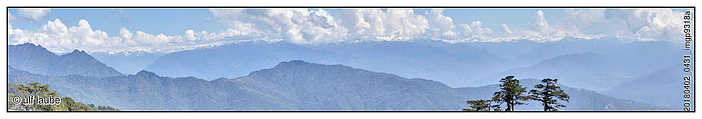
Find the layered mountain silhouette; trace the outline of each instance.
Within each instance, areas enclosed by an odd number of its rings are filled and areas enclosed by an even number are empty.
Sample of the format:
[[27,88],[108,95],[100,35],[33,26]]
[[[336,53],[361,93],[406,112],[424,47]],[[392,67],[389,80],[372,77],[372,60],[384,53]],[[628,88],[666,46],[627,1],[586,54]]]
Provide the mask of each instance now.
[[75,50],[70,53],[61,55],[57,55],[40,46],[29,43],[14,45],[8,45],[8,65],[17,69],[28,71],[39,74],[53,76],[80,75],[94,77],[104,77],[119,76],[123,74],[95,59],[84,51]]
[[[663,70],[679,71],[668,68],[672,65],[678,65],[680,58],[684,54],[669,43],[653,42],[648,43],[641,43],[623,44],[619,46],[606,46],[612,44],[597,44],[602,46],[598,47],[619,47],[619,49],[602,49],[592,50],[585,52],[560,55],[545,59],[531,65],[509,69],[491,77],[486,77],[486,79],[492,79],[501,77],[505,75],[514,75],[525,78],[539,78],[548,77],[561,79],[562,83],[570,86],[600,91],[604,91],[615,88],[622,83],[631,81],[637,78],[641,78]],[[486,82],[489,80],[480,80]],[[670,78],[678,78],[676,77],[667,77]]]
[[[680,56],[672,51],[668,44],[655,42],[617,46],[613,44],[590,41],[593,47],[579,46],[587,50],[567,50],[560,52],[545,50],[570,46],[542,45],[520,42],[501,44],[451,44],[428,42],[421,45],[399,42],[356,44],[334,44],[314,47],[283,43],[268,43],[236,44],[171,53],[159,58],[148,68],[162,72],[140,71],[133,75],[124,75],[94,58],[84,51],[76,50],[70,53],[57,55],[40,46],[32,44],[8,45],[8,81],[12,84],[24,84],[35,81],[49,85],[60,93],[82,102],[116,107],[123,110],[443,110],[456,111],[466,107],[465,101],[469,99],[487,99],[499,88],[494,83],[504,76],[515,74],[523,81],[525,86],[530,87],[541,77],[559,78],[571,98],[566,110],[675,110],[678,106],[678,84],[672,79],[678,79],[676,67],[668,64]],[[469,85],[474,77],[480,77],[476,86],[458,88],[454,85],[447,85],[463,81],[462,85]],[[518,107],[519,110],[540,110],[536,101],[529,105]],[[528,46],[533,51],[522,51],[512,46]],[[128,70],[136,70],[137,65],[122,67]],[[114,64],[129,62],[115,60]],[[617,47],[622,50],[605,49]],[[542,52],[532,57],[533,52]],[[499,56],[491,54],[505,52]],[[191,76],[205,76],[204,79]],[[502,73],[491,74],[505,69]],[[588,44],[584,40],[577,43]],[[101,59],[110,59],[110,55]],[[323,64],[345,64],[341,65],[327,65]],[[526,56],[524,61],[519,59]]]
[[504,59],[479,47],[467,46],[437,42],[424,41],[427,43],[399,42],[374,42],[326,44],[312,46],[281,42],[272,43],[266,42],[251,42],[232,44],[208,48],[202,48],[165,54],[144,69],[168,76],[182,77],[187,76],[193,76],[209,80],[225,77],[239,77],[244,76],[251,72],[274,66],[281,61],[301,60],[325,64],[340,64],[370,70],[390,73],[405,77],[414,77],[438,80],[454,87],[470,85],[469,79],[477,79],[493,72],[498,72],[507,68],[502,68]]
[[257,70],[274,66],[281,61],[300,60],[324,64],[342,64],[353,67],[374,71],[389,73],[404,77],[423,78],[442,82],[451,87],[480,86],[498,83],[492,80],[501,78],[507,75],[515,75],[525,78],[541,78],[555,76],[560,77],[564,83],[574,87],[604,91],[623,82],[629,81],[633,78],[654,72],[673,64],[677,63],[682,53],[676,44],[669,42],[629,42],[613,39],[592,40],[574,39],[567,39],[557,42],[545,42],[521,41],[494,43],[458,43],[454,44],[437,41],[420,40],[409,42],[369,42],[308,45],[302,45],[283,42],[248,42],[169,53],[162,56],[144,69],[161,75],[177,77],[193,76],[207,80],[212,80],[224,77],[240,77]]
[[675,65],[665,69],[654,72],[649,75],[641,76],[637,77],[633,80],[626,82],[620,84],[611,89],[604,91],[604,93],[612,96],[627,99],[643,102],[661,107],[666,107],[678,109],[682,108],[683,101],[682,99],[684,87],[683,89],[682,84],[682,72],[679,66]]
[[90,53],[94,58],[122,73],[127,74],[134,74],[144,69],[144,68],[152,63],[163,54],[161,53],[157,53],[141,51],[134,51],[130,52],[124,52],[110,53],[98,52]]
[[[33,81],[49,84],[56,90],[79,101],[116,107],[122,110],[406,110],[440,110],[457,111],[465,107],[465,101],[469,99],[486,98],[499,88],[495,85],[476,87],[452,88],[439,82],[423,79],[410,79],[391,74],[375,72],[350,67],[342,65],[327,65],[310,63],[298,60],[278,63],[274,67],[253,72],[243,77],[228,79],[223,78],[209,81],[192,77],[183,77],[177,78],[163,77],[149,71],[142,71],[132,75],[103,78],[98,78],[75,75],[52,77],[34,74],[9,67],[8,78],[10,83],[22,83]],[[588,90],[566,87],[566,91],[573,97],[565,110],[652,110],[667,109],[632,101],[613,98]],[[540,110],[537,104],[519,108],[527,110]]]

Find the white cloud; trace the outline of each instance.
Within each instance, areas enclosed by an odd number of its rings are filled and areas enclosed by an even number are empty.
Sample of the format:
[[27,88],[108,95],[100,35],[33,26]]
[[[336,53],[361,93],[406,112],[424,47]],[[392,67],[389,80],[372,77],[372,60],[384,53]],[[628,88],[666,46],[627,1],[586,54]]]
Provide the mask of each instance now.
[[[224,24],[231,27],[237,27],[237,25],[247,25],[271,38],[285,40],[296,43],[309,44],[340,42],[351,40],[366,40],[370,41],[381,40],[408,40],[423,36],[430,27],[426,17],[415,14],[412,9],[393,9],[384,10],[378,9],[345,9],[335,17],[329,14],[326,10],[318,9],[210,9],[210,12]],[[450,18],[440,15],[440,9],[437,14],[433,15],[438,18],[432,20],[446,24],[445,28],[436,29],[439,34],[451,34],[452,22]]]
[[[349,31],[331,39],[311,39],[299,37],[296,27],[293,27],[288,37],[276,37],[284,40],[301,40],[311,42],[321,42],[326,43],[330,42],[353,41],[396,40],[430,39],[457,42],[500,42],[516,40],[531,40],[540,42],[559,41],[566,38],[589,39],[599,39],[609,36],[618,36],[623,39],[629,37],[641,40],[651,39],[655,36],[672,35],[666,32],[672,30],[669,24],[680,23],[678,17],[660,14],[670,14],[672,9],[631,9],[635,12],[625,13],[618,13],[633,16],[645,16],[653,18],[627,18],[624,23],[620,23],[614,20],[606,18],[604,12],[610,9],[570,9],[566,10],[566,17],[556,22],[551,22],[546,18],[548,14],[539,9],[535,13],[535,18],[531,23],[531,27],[512,29],[506,24],[500,24],[501,30],[495,32],[489,27],[485,26],[479,21],[474,21],[470,24],[454,24],[453,18],[443,15],[443,9],[433,9],[422,15],[414,14],[413,9],[344,9],[342,13],[335,16],[341,19],[325,21],[326,24],[342,24],[337,29],[345,29],[334,32]],[[297,18],[308,22],[302,22],[290,24],[274,20],[260,20],[256,22],[246,22],[246,20],[231,20],[238,19],[267,18],[262,16],[270,15],[271,11],[279,10],[286,11],[295,11],[297,10],[279,9],[272,10],[266,9],[257,9],[253,10],[243,9],[232,9],[228,11],[220,11],[221,9],[212,9],[213,15],[221,19],[227,19],[224,24],[252,24],[256,26],[273,26],[264,28],[258,27],[254,28],[268,33],[272,29],[279,29],[280,23],[295,26],[305,26],[299,23],[313,24],[314,21],[304,20],[307,16],[303,15]],[[614,23],[620,24],[646,24],[632,29],[631,26],[623,27],[616,25],[610,25]],[[313,11],[306,9],[297,9],[301,11]],[[328,15],[327,19],[335,19]],[[331,31],[327,29],[318,32]],[[278,30],[272,30],[276,32],[283,32]],[[646,21],[634,21],[636,20],[648,20]],[[323,12],[325,10],[316,10]],[[622,29],[631,29],[627,31]]]
[[540,31],[543,32],[547,32],[548,29],[549,31],[549,26],[548,22],[544,16],[544,14],[542,10],[538,10],[536,13],[537,17],[536,15],[536,20],[535,20],[533,25],[535,25],[535,28]]
[[194,30],[188,29],[190,30],[186,30],[185,33],[185,35],[188,40],[195,40],[196,37],[195,36]]
[[120,31],[120,36],[124,39],[130,39],[132,38],[132,34],[129,30],[125,28],[121,28]]
[[50,12],[50,9],[48,8],[21,8],[17,10],[18,14],[22,17],[30,20],[37,21],[44,17],[45,16]]
[[[562,18],[556,22],[549,21],[546,17],[548,15],[541,10],[536,10],[534,20],[530,23],[531,28],[512,30],[510,29],[512,36],[513,40],[530,40],[540,42],[548,42],[559,41],[567,38],[588,39],[598,39],[602,38],[606,36],[606,34],[603,34],[601,27],[594,27],[591,25],[602,23],[598,20],[603,18],[596,13],[601,13],[601,9],[592,9],[578,10],[570,9],[565,11],[566,16]],[[504,26],[505,29],[509,29],[505,24]]]
[[508,25],[504,24],[501,24],[501,26],[503,29],[505,33],[511,34],[512,32],[510,28],[509,29]]
[[236,37],[249,37],[248,34],[235,30],[230,29],[218,34],[205,31],[197,32],[193,30],[188,30],[182,35],[151,34],[141,31],[132,32],[125,28],[120,28],[120,36],[109,36],[106,32],[92,28],[87,20],[80,20],[76,26],[66,26],[59,18],[51,21],[34,31],[18,29],[10,29],[9,38],[10,45],[14,44],[29,43],[39,44],[54,52],[63,53],[72,51],[74,49],[80,49],[92,52],[111,52],[134,51],[161,52],[170,52],[191,49],[199,47],[205,47],[224,44],[234,42],[238,42],[238,40],[215,40]]
[[443,9],[432,9],[426,14],[430,14],[429,15],[428,19],[430,24],[428,36],[429,34],[432,39],[442,39],[455,38],[456,36],[455,27],[453,19],[451,17],[445,16],[443,14]]
[[[345,39],[347,30],[338,24],[333,17],[323,10],[295,9],[210,9],[210,12],[222,23],[233,28],[243,28],[252,30],[257,34],[264,35],[272,39],[284,39],[294,43],[307,44],[325,43],[339,41]],[[252,33],[245,31],[231,31],[236,34],[238,33],[247,34]]]
[[[466,42],[507,42],[517,40],[529,40],[539,42],[548,42],[559,41],[566,38],[593,39],[603,38],[605,34],[595,33],[586,33],[581,30],[566,20],[566,22],[551,23],[546,17],[547,14],[541,10],[537,10],[534,14],[534,19],[529,26],[530,27],[513,29],[506,24],[500,24],[501,32],[494,31],[488,27],[486,27],[479,21],[475,21],[470,24],[460,24],[457,30],[463,36],[456,39],[449,39],[445,40],[453,43]],[[578,15],[574,15],[564,19],[567,19]]]
[[621,40],[644,41],[651,41],[672,40],[679,37],[680,31],[678,28],[682,22],[681,19],[681,13],[674,12],[673,9],[665,8],[628,9],[608,9],[594,8],[592,9],[571,9],[566,11],[567,15],[559,27],[556,27],[557,30],[566,31],[569,36],[586,39],[595,39],[610,36]]
[[549,24],[549,22],[544,15],[544,13],[542,10],[538,10],[535,14],[536,15],[534,20],[531,25],[532,25],[532,29],[530,30],[525,30],[521,31],[521,34],[523,38],[524,39],[542,42],[554,41],[558,41],[564,39],[567,35],[568,30],[564,30],[559,26],[555,25],[553,26]]
[[[260,41],[277,42],[282,41],[300,44],[317,44],[342,42],[397,41],[430,39],[443,41],[451,43],[476,42],[505,42],[517,40],[530,40],[540,42],[546,42],[559,41],[566,38],[589,39],[600,39],[606,37],[612,37],[626,40],[653,41],[679,37],[680,14],[670,9],[568,9],[562,17],[556,20],[547,19],[549,14],[539,10],[533,13],[534,18],[527,27],[511,27],[507,24],[494,25],[498,30],[493,29],[481,21],[474,21],[469,24],[456,24],[453,18],[444,15],[443,9],[432,9],[423,14],[415,14],[413,9],[396,9],[344,9],[333,15],[322,9],[210,9],[211,14],[222,24],[229,28],[219,32],[197,31],[190,29],[176,35],[168,35],[160,33],[148,33],[141,31],[131,31],[125,28],[121,28],[118,36],[110,36],[105,32],[94,28],[85,20],[80,20],[76,26],[67,26],[59,19],[49,21],[39,29],[33,30],[14,29],[10,23],[8,32],[10,44],[15,44],[29,42],[40,44],[55,52],[68,52],[74,49],[83,49],[93,52],[146,51],[159,52],[170,52],[230,43],[259,40]],[[8,24],[13,19],[13,15],[9,14]]]
[[681,33],[680,29],[682,22],[682,14],[674,12],[670,9],[650,8],[652,9],[628,9],[610,10],[604,15],[609,16],[608,20],[625,22],[625,24],[617,25],[623,28],[616,32],[618,37],[622,39],[629,39],[646,41],[675,40]]
[[371,40],[383,40],[387,41],[392,40],[410,40],[424,34],[429,26],[428,22],[424,16],[414,14],[413,9],[406,9],[392,8],[385,11],[378,9],[344,9],[344,13],[340,14],[345,26],[352,32],[350,33],[354,39]]
[[481,21],[474,21],[470,24],[461,24],[459,25],[460,27],[459,33],[461,33],[465,36],[463,37],[480,38],[482,38],[481,39],[486,36],[491,36],[493,35],[493,31],[491,28],[485,27],[483,25]]

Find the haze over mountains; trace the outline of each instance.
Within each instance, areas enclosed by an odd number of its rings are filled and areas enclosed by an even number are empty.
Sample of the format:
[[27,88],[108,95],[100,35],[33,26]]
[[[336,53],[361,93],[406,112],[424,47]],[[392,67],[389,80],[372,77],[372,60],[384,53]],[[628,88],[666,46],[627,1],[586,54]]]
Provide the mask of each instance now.
[[[174,78],[162,77],[150,72],[142,71],[135,75],[121,76],[105,78],[94,78],[75,75],[58,77],[48,77],[14,69],[10,67],[9,79],[10,83],[23,83],[34,81],[49,84],[63,95],[71,96],[80,101],[113,106],[123,110],[442,110],[455,111],[465,108],[465,99],[486,98],[498,87],[493,85],[479,87],[451,88],[439,82],[422,79],[409,79],[390,74],[374,72],[349,67],[341,65],[329,65],[315,64],[302,61],[281,62],[273,68],[253,72],[244,77],[208,81],[191,77]],[[613,98],[587,90],[565,87],[566,91],[573,96],[566,110],[657,110],[666,109],[632,101]],[[539,110],[537,105],[519,107],[524,110]]]
[[[513,68],[502,72],[491,78],[497,78],[504,75],[515,75],[519,77],[550,77],[562,79],[563,83],[572,86],[602,91],[607,90],[621,83],[625,82],[665,69],[670,70],[670,65],[678,65],[680,59],[684,54],[677,48],[673,44],[661,42],[641,42],[643,43],[616,44],[598,43],[596,48],[586,52],[567,54],[545,59],[529,66]],[[678,79],[678,77],[659,77],[661,78]]]
[[674,65],[669,67],[662,70],[657,71],[650,74],[637,77],[630,81],[624,82],[616,86],[611,89],[603,92],[606,94],[622,98],[633,99],[631,100],[646,102],[650,104],[659,106],[664,107],[680,107],[683,101],[680,97],[684,95],[682,84],[681,70],[678,65]]
[[[615,40],[562,40],[564,41],[542,43],[530,41],[521,41],[498,43],[462,43],[452,44],[439,41],[389,42],[370,42],[311,45],[300,45],[284,42],[271,43],[265,42],[251,42],[170,53],[162,56],[144,69],[168,76],[193,76],[209,80],[225,77],[239,77],[260,69],[273,66],[282,61],[295,60],[301,60],[325,64],[342,64],[363,69],[394,74],[405,77],[422,78],[443,82],[452,87],[477,86],[495,84],[494,79],[498,79],[508,75],[515,75],[526,78],[535,78],[554,77],[561,78],[563,83],[582,88],[605,90],[621,82],[627,81],[635,77],[657,71],[676,63],[681,53],[674,43],[666,42],[630,42]],[[600,85],[604,81],[609,85]]]
[[163,55],[163,53],[154,53],[140,51],[128,52],[111,53],[95,52],[89,54],[96,59],[112,67],[116,70],[123,73],[128,74],[134,74],[142,70],[147,66],[152,63],[159,57]]
[[[30,44],[8,45],[8,79],[11,84],[35,81],[49,84],[63,95],[70,96],[82,102],[113,106],[126,110],[459,110],[464,107],[467,99],[488,98],[497,88],[495,82],[506,75],[514,75],[525,80],[525,86],[539,78],[559,78],[573,98],[569,104],[567,110],[674,110],[678,108],[674,91],[678,91],[676,63],[679,55],[674,44],[665,42],[631,42],[596,40],[567,40],[559,42],[543,43],[520,41],[504,43],[450,44],[440,42],[425,41],[407,42],[373,42],[352,44],[300,45],[282,42],[275,43],[252,42],[176,52],[163,55],[146,53],[139,55],[104,55],[99,58],[111,62],[103,64],[84,51],[76,51],[62,55],[57,55],[40,46]],[[123,75],[110,67],[117,67],[130,72],[145,66],[147,71],[141,71],[133,75]],[[539,109],[531,104],[521,109]],[[644,99],[653,98],[664,94],[670,98]],[[658,87],[653,90],[641,87]],[[342,64],[338,65],[325,65],[321,64]]]
[[61,55],[57,55],[40,46],[29,43],[17,45],[8,45],[8,65],[22,70],[31,71],[34,73],[53,76],[61,76],[74,74],[75,75],[79,75],[97,77],[105,77],[118,76],[122,75],[121,73],[95,59],[84,51],[76,50],[70,53]]

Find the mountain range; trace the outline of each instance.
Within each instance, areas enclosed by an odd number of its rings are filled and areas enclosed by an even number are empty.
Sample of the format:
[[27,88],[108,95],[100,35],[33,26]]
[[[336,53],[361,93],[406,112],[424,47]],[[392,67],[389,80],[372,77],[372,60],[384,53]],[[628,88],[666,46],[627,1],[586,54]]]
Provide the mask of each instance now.
[[[370,42],[306,45],[302,45],[284,42],[248,42],[176,52],[165,54],[143,69],[164,75],[178,77],[193,76],[209,80],[220,78],[245,76],[249,72],[276,65],[279,61],[300,60],[324,64],[342,64],[363,69],[394,74],[404,77],[422,78],[435,80],[445,83],[451,87],[480,86],[484,85],[495,84],[492,79],[500,78],[506,75],[516,75],[527,78],[546,78],[543,76],[559,76],[564,83],[579,88],[594,89],[600,91],[606,90],[622,82],[630,81],[632,78],[654,72],[676,63],[681,53],[674,43],[664,42],[629,42],[617,40],[583,40],[574,39],[555,42],[545,42],[521,41],[498,43],[457,43],[453,44],[438,41],[384,42]],[[602,81],[608,81],[607,85],[602,85]]]
[[681,97],[684,95],[682,84],[682,70],[679,66],[675,65],[652,73],[651,74],[637,77],[630,81],[624,82],[618,85],[611,89],[605,91],[602,93],[613,96],[621,98],[630,99],[643,102],[661,107],[678,108],[682,108],[683,101]]
[[112,67],[116,70],[122,73],[129,74],[134,74],[142,70],[147,66],[154,62],[158,58],[164,54],[162,53],[151,52],[137,51],[131,52],[124,52],[112,53],[96,52],[88,53],[96,59],[104,63],[108,66]]
[[[369,71],[341,65],[324,65],[295,60],[281,63],[271,68],[253,72],[246,76],[232,79],[218,79],[209,81],[192,77],[183,77],[177,78],[163,77],[147,71],[142,71],[133,75],[98,78],[75,75],[52,77],[34,74],[9,67],[8,78],[11,84],[38,82],[52,85],[52,88],[64,95],[70,96],[79,101],[117,107],[122,110],[255,110],[341,110],[390,110],[401,111],[434,110],[457,111],[465,107],[465,101],[469,99],[488,98],[498,87],[494,85],[477,87],[452,88],[442,83],[424,79],[409,79],[390,74]],[[564,88],[573,97],[565,110],[665,110],[666,108],[657,107],[638,102],[614,98],[583,89],[571,88]],[[539,110],[538,106],[531,105],[519,108],[526,110]]]
[[8,65],[20,70],[31,71],[38,74],[53,76],[78,75],[97,77],[104,77],[119,76],[123,74],[110,67],[95,59],[84,51],[78,50],[74,50],[70,53],[61,55],[57,55],[49,51],[45,48],[39,45],[36,45],[29,43],[14,45],[8,45]]
[[[459,110],[465,107],[465,101],[469,99],[486,99],[497,89],[496,80],[507,75],[517,75],[527,86],[531,86],[540,78],[559,78],[572,98],[565,110],[675,110],[677,106],[675,91],[679,88],[672,79],[677,79],[674,63],[676,54],[669,44],[657,42],[613,45],[604,41],[564,41],[564,45],[536,44],[529,42],[515,42],[502,45],[492,44],[449,44],[432,42],[420,43],[395,42],[354,44],[334,44],[319,46],[309,46],[286,43],[270,43],[256,42],[190,50],[161,55],[145,53],[128,55],[101,55],[99,59],[112,59],[110,65],[104,64],[84,51],[77,50],[63,55],[57,55],[38,45],[30,44],[8,45],[8,81],[12,84],[23,84],[33,81],[49,84],[60,93],[82,102],[111,106],[126,110]],[[161,72],[140,71],[133,75],[124,75],[113,69],[112,65],[129,64],[130,59],[139,59],[151,56],[129,66],[116,66],[133,71],[154,60],[146,69]],[[578,50],[565,50],[572,43],[585,44]],[[531,104],[517,109],[526,110],[539,110],[538,105]],[[530,50],[520,50],[514,46],[523,46]],[[647,89],[641,87],[658,87],[661,89]],[[668,93],[667,98],[656,98]],[[618,50],[610,49],[615,47],[622,48]],[[322,64],[345,64],[341,65],[326,65]]]

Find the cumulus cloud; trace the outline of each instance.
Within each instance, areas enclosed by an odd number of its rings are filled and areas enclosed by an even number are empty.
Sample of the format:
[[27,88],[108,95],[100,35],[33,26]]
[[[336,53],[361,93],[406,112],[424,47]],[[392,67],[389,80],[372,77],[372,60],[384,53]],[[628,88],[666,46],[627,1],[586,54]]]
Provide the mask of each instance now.
[[626,23],[620,23],[614,24],[622,28],[614,32],[618,38],[625,39],[648,41],[669,40],[676,40],[675,38],[679,37],[680,33],[682,32],[678,29],[682,23],[682,13],[674,12],[670,9],[651,8],[653,9],[625,9],[609,10],[605,12],[605,16],[607,20],[624,22]]
[[505,33],[511,34],[512,32],[510,28],[509,29],[508,25],[504,24],[501,24],[501,26]]
[[[444,15],[444,9],[432,9],[422,14],[415,14],[413,9],[341,9],[333,14],[323,9],[222,9],[218,8],[209,10],[212,15],[222,24],[226,26],[225,30],[217,32],[186,30],[176,35],[168,35],[160,33],[149,33],[121,28],[117,36],[110,36],[105,32],[94,28],[85,20],[80,20],[76,26],[67,26],[59,19],[49,21],[39,29],[33,30],[16,29],[10,24],[8,33],[10,44],[15,44],[28,42],[40,44],[55,52],[67,52],[73,49],[84,49],[94,52],[142,51],[169,52],[225,44],[229,43],[250,41],[289,42],[300,44],[317,44],[347,42],[429,40],[437,40],[452,43],[489,42],[507,42],[517,40],[528,40],[540,42],[551,42],[569,38],[582,39],[601,39],[605,37],[638,41],[653,41],[671,39],[679,36],[680,14],[670,9],[567,9],[559,20],[548,20],[549,13],[539,10],[533,12],[534,18],[527,27],[511,27],[507,24],[487,25],[480,21],[473,21],[467,24],[456,24],[454,18]],[[8,22],[12,21],[14,15],[10,15]]]
[[572,9],[566,10],[567,15],[559,26],[551,27],[555,29],[566,32],[567,36],[585,39],[595,39],[605,37],[613,37],[620,40],[643,41],[656,41],[676,39],[680,34],[680,30],[676,28],[680,27],[682,14],[671,9],[667,8],[626,9],[610,9],[595,8],[591,9]]
[[[211,13],[220,20],[220,22],[226,25],[235,27],[238,25],[250,25],[256,31],[260,31],[273,38],[278,38],[284,40],[288,40],[295,43],[310,44],[338,42],[348,41],[363,40],[373,41],[408,40],[422,36],[430,27],[426,16],[415,14],[413,9],[399,9],[393,8],[384,10],[380,9],[344,9],[335,16],[330,15],[326,10],[318,9],[210,9]],[[432,20],[446,24],[443,28],[435,29],[438,34],[451,34],[452,24],[453,21],[449,18],[441,15],[439,11],[433,11],[435,19]]]
[[567,36],[567,30],[565,30],[558,26],[554,26],[550,25],[548,20],[545,18],[544,13],[542,10],[538,10],[535,14],[536,15],[534,20],[531,24],[531,27],[532,26],[530,30],[523,30],[521,35],[522,35],[523,39],[525,39],[542,42],[553,41],[557,41],[561,40]]
[[451,17],[445,16],[443,14],[443,9],[431,9],[428,14],[429,14],[428,18],[430,26],[428,36],[429,34],[432,39],[444,39],[455,38],[456,36],[455,27],[453,19]]
[[347,30],[343,27],[339,25],[331,15],[325,11],[320,9],[316,10],[305,9],[299,8],[301,9],[210,9],[210,11],[214,16],[218,18],[220,22],[231,27],[238,28],[245,28],[260,34],[267,36],[272,39],[281,39],[290,40],[291,42],[303,44],[311,44],[332,42],[345,39]]
[[493,35],[493,31],[491,28],[485,27],[483,25],[481,21],[474,21],[470,24],[461,24],[459,25],[460,27],[459,31],[463,31],[459,33],[461,33],[466,37],[477,38],[481,38],[481,39],[486,36],[491,36]]
[[30,20],[37,21],[41,19],[45,16],[50,12],[50,9],[48,8],[21,8],[17,10],[18,14],[22,17]]
[[533,25],[534,25],[534,27],[538,30],[542,32],[547,32],[548,29],[549,31],[549,25],[547,20],[546,19],[542,10],[538,10],[536,13],[536,18]]
[[354,18],[348,20],[353,24],[347,26],[356,31],[355,35],[365,39],[386,40],[409,40],[422,34],[426,31],[429,26],[427,21],[424,16],[415,15],[412,9],[387,9],[385,12],[380,9],[347,9],[347,11],[351,12],[350,16],[353,16]]
[[[599,39],[609,36],[616,36],[621,39],[628,39],[649,40],[659,36],[671,36],[670,29],[673,23],[680,23],[678,17],[673,14],[671,9],[621,9],[629,13],[614,13],[617,14],[625,14],[624,18],[618,17],[607,17],[606,9],[569,9],[565,11],[566,15],[563,21],[551,22],[546,18],[548,14],[541,10],[537,10],[534,14],[535,18],[531,23],[530,27],[513,29],[506,24],[500,24],[501,30],[496,31],[486,26],[480,21],[474,21],[469,24],[455,24],[453,18],[443,15],[443,9],[431,9],[423,15],[415,14],[412,9],[345,9],[335,17],[322,15],[326,17],[317,17],[305,14],[311,12],[318,12],[327,14],[324,10],[318,9],[314,10],[308,9],[211,9],[212,15],[218,17],[222,23],[232,26],[241,25],[251,25],[256,27],[252,28],[265,33],[271,32],[280,34],[266,34],[282,40],[290,40],[297,43],[322,43],[352,41],[387,41],[396,40],[400,41],[420,39],[428,39],[455,42],[500,42],[516,40],[530,40],[540,42],[558,41],[566,38],[589,39]],[[324,34],[307,34],[314,37],[300,37],[301,29],[313,29]],[[282,12],[293,12],[282,16],[295,16],[293,17],[275,17]],[[298,19],[299,22],[290,22],[290,18]],[[629,26],[610,25],[614,24],[629,24]],[[320,22],[313,19],[325,18]]]
[[121,28],[120,31],[120,36],[124,39],[131,39],[132,35],[132,34],[129,30],[125,28]]
[[193,30],[187,30],[181,35],[152,34],[141,31],[131,31],[125,28],[121,28],[119,36],[109,36],[106,32],[92,28],[87,20],[80,20],[76,26],[67,26],[61,19],[56,19],[48,22],[37,30],[9,29],[9,44],[34,43],[39,44],[54,52],[63,53],[72,51],[74,49],[81,49],[93,52],[109,52],[113,53],[125,51],[169,52],[218,45],[235,42],[239,42],[236,40],[216,40],[219,39],[226,39],[240,37],[254,37],[237,30],[230,29],[219,33],[212,33],[205,31],[197,32]]

